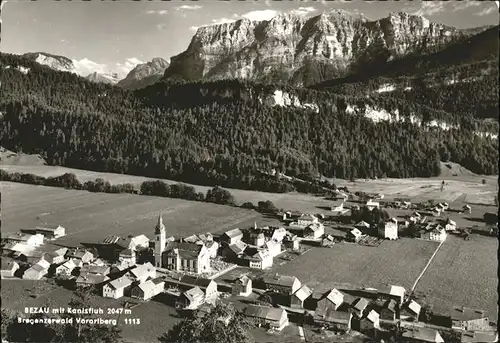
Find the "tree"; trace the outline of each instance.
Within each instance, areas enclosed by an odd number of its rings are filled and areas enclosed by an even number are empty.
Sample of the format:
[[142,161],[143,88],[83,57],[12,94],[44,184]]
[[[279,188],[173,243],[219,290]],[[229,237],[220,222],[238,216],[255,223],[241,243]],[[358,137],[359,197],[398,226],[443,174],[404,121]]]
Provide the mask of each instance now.
[[243,208],[250,209],[254,209],[254,206],[252,202],[245,202],[240,206]]
[[249,333],[250,326],[243,314],[239,313],[230,305],[219,302],[214,306],[210,306],[210,314],[206,316],[197,316],[194,318],[188,318],[177,324],[170,330],[159,338],[160,342],[165,343],[251,343],[251,337]]
[[229,205],[234,204],[234,198],[230,192],[218,186],[208,190],[206,196],[205,200],[208,202],[211,202],[219,204],[227,204]]

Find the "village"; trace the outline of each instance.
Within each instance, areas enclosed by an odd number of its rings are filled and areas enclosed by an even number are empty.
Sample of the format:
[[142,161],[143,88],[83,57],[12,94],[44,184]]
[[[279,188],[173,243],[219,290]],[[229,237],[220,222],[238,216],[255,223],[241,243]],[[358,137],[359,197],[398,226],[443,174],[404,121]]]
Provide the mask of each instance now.
[[[257,325],[277,335],[292,322],[298,325],[300,337],[304,340],[302,327],[309,326],[320,332],[327,332],[337,337],[362,334],[378,341],[385,339],[396,328],[405,327],[401,337],[410,342],[445,342],[441,332],[456,332],[462,342],[493,342],[498,337],[492,321],[484,309],[472,309],[456,303],[449,315],[438,323],[432,322],[424,308],[413,296],[413,290],[389,284],[384,288],[358,287],[321,289],[308,287],[308,280],[299,280],[295,275],[280,275],[269,271],[273,266],[286,264],[316,249],[333,249],[342,244],[362,245],[377,248],[381,243],[388,244],[403,237],[419,240],[439,243],[438,249],[451,234],[468,240],[475,229],[495,240],[498,235],[498,217],[496,213],[485,213],[482,226],[461,227],[449,217],[450,212],[457,216],[471,214],[471,205],[455,208],[444,202],[412,203],[411,198],[384,200],[384,194],[349,193],[347,189],[336,189],[329,200],[332,205],[319,215],[294,211],[280,211],[268,213],[281,221],[281,226],[259,226],[256,221],[252,227],[230,229],[221,233],[208,232],[182,237],[170,235],[163,222],[163,215],[159,212],[156,223],[151,223],[151,240],[146,233],[127,237],[111,236],[91,242],[83,242],[77,247],[58,246],[57,241],[69,232],[61,225],[46,226],[33,229],[22,228],[19,233],[2,235],[2,279],[44,280],[53,279],[62,287],[74,290],[79,288],[88,289],[102,297],[114,299],[126,298],[128,303],[142,302],[157,298],[167,306],[174,307],[182,316],[205,315],[216,301],[229,302]],[[394,209],[399,216],[389,216],[387,209]]]

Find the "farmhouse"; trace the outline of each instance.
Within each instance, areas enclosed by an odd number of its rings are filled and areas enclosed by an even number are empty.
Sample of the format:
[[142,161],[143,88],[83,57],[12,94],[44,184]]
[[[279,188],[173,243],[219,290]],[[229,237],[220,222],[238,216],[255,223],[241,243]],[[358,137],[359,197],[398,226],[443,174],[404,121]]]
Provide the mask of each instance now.
[[260,247],[264,245],[265,243],[265,237],[264,233],[259,233],[252,236],[251,239],[252,244],[258,247]]
[[164,282],[160,277],[155,279],[149,280],[144,283],[137,285],[131,289],[131,297],[143,300],[148,300],[161,293],[164,291]]
[[83,265],[80,270],[80,273],[85,273],[103,275],[108,275],[110,271],[110,267],[109,266],[87,265]]
[[81,261],[79,260],[70,259],[65,262],[57,267],[55,270],[55,274],[57,275],[66,276],[70,276],[75,268],[77,267],[81,267],[82,265]]
[[31,234],[11,233],[13,234],[9,234],[2,239],[8,243],[20,243],[34,247],[42,245],[43,243],[44,236],[40,234],[36,234],[32,235]]
[[380,318],[384,320],[393,321],[395,321],[399,316],[398,310],[399,304],[393,299],[388,299],[384,304],[381,310],[380,311]]
[[150,279],[156,278],[156,270],[154,266],[150,263],[149,262],[141,265],[137,265],[129,271],[130,275],[141,283],[142,283]]
[[136,262],[136,255],[135,250],[131,249],[125,249],[119,253],[118,258],[119,263],[123,264],[134,265]]
[[125,291],[129,291],[134,280],[127,276],[123,276],[117,279],[116,279],[109,282],[103,286],[103,297],[105,297],[117,299],[122,297],[125,295]]
[[350,310],[350,312],[354,313],[358,318],[361,318],[366,309],[369,304],[369,300],[368,300],[364,298],[357,298],[352,304]]
[[30,268],[25,271],[23,275],[23,279],[32,280],[39,280],[48,273],[49,267],[50,269],[50,265],[46,260],[42,260],[35,264]]
[[63,262],[65,258],[64,257],[68,249],[66,248],[61,248],[49,253],[44,256],[44,259],[51,264],[59,264]]
[[47,226],[41,227],[36,227],[35,232],[42,235],[47,239],[57,239],[66,235],[65,230],[66,232],[65,228],[59,225],[51,225]]
[[324,225],[321,223],[315,223],[310,225],[309,225],[304,229],[303,233],[305,238],[309,238],[316,239],[321,238],[324,234]]
[[129,250],[136,251],[146,249],[148,249],[150,241],[149,238],[142,234],[134,237],[129,237],[124,244],[123,244],[126,249],[131,249]]
[[278,242],[274,240],[270,240],[265,243],[265,247],[269,252],[272,257],[276,257],[277,256],[282,252],[281,247],[281,243]]
[[223,248],[223,252],[222,253],[227,259],[236,263],[238,263],[240,259],[242,259],[246,250],[248,246],[247,244],[242,241],[229,245],[225,245]]
[[75,282],[77,287],[83,287],[98,286],[109,280],[107,276],[99,274],[84,273],[80,273],[79,277],[77,278]]
[[204,300],[204,294],[202,290],[198,287],[194,287],[181,294],[178,298],[176,302],[176,307],[189,310],[193,310],[198,308],[202,304]]
[[309,214],[302,214],[297,220],[297,222],[298,226],[302,226],[304,227],[308,226],[312,224],[319,223],[319,222],[318,218],[313,215]]
[[267,307],[255,305],[248,305],[244,311],[244,315],[253,319],[259,323],[266,325],[268,325],[275,330],[280,331],[289,324],[288,317],[286,312],[284,309]]
[[329,310],[337,311],[344,301],[344,296],[341,292],[336,289],[332,289],[332,290],[323,295],[318,301],[317,303],[316,314],[323,315]]
[[365,230],[370,228],[370,224],[364,221],[360,221],[360,222],[353,226],[359,230],[357,231],[361,230]]
[[264,282],[268,290],[273,290],[279,293],[290,295],[294,294],[301,286],[301,282],[294,276],[287,276],[281,275],[275,274],[277,275],[268,276],[264,278]]
[[82,261],[84,263],[90,263],[93,259],[94,261],[94,255],[88,251],[86,250],[80,250],[76,249],[78,250],[68,252],[66,257],[69,258],[74,259],[78,259]]
[[219,244],[216,242],[212,240],[208,240],[204,242],[204,244],[207,250],[210,259],[211,258],[215,258],[217,255],[218,250],[219,248]]
[[401,305],[404,301],[404,299],[406,292],[405,288],[400,286],[390,285],[390,286],[384,289],[379,290],[378,293],[379,295],[387,298],[396,300]]
[[230,245],[242,240],[243,236],[243,234],[241,230],[237,228],[228,231],[221,235],[220,240]]
[[39,261],[44,260],[46,253],[37,251],[30,250],[19,255],[19,259],[24,262],[26,262],[31,265],[34,264],[38,263]]
[[248,258],[249,263],[249,267],[253,269],[259,269],[261,270],[269,268],[273,265],[273,258],[271,254],[268,249],[261,249],[254,254]]
[[19,255],[19,254],[28,253],[33,251],[37,248],[36,247],[22,243],[16,242],[10,242],[3,246],[2,249],[4,253],[11,254],[13,253]]
[[357,243],[362,237],[362,232],[358,229],[356,228],[351,230],[346,234],[346,238],[348,241]]
[[485,314],[484,310],[480,310],[463,307],[453,307],[451,314],[452,328],[455,329],[470,331],[475,331],[488,330],[490,325],[489,324],[489,318]]
[[405,340],[405,342],[414,343],[420,343],[424,342],[435,343],[444,343],[443,339],[437,330],[427,328],[423,327],[414,327],[403,332],[402,336]]
[[439,241],[443,242],[442,241],[446,240],[447,236],[446,230],[441,226],[438,224],[433,224],[435,225],[429,224],[425,230],[420,231],[420,238],[426,240]]
[[271,238],[271,240],[281,243],[286,235],[287,235],[287,230],[284,228],[274,228],[273,231]]
[[411,319],[414,321],[418,321],[420,315],[421,309],[421,305],[420,305],[413,300],[411,300],[408,302],[402,307],[400,316],[402,320],[407,320]]
[[173,242],[166,253],[162,255],[163,267],[170,270],[190,272],[198,274],[208,272],[211,270],[210,263],[210,256],[207,248],[203,245],[199,245],[192,243],[187,243]]
[[379,225],[378,229],[378,233],[379,237],[391,240],[396,240],[398,237],[398,227],[396,222],[395,224],[392,220]]
[[379,209],[380,209],[380,203],[372,200],[373,199],[369,199],[366,203],[366,207],[371,211],[376,208]]
[[331,330],[338,332],[346,332],[350,330],[353,316],[352,313],[336,311],[330,308],[325,312],[321,314],[315,313],[313,319],[316,324]]
[[1,276],[2,278],[7,277],[14,277],[15,272],[19,269],[19,264],[12,260],[11,260],[3,258],[1,260]]
[[210,279],[185,275],[181,278],[179,282],[183,284],[188,285],[191,287],[196,286],[201,289],[204,293],[205,299],[213,298],[217,296],[217,283]]
[[470,214],[471,212],[471,206],[469,205],[465,205],[462,207],[462,211],[465,213],[466,213]]
[[441,208],[437,207],[435,207],[431,209],[430,212],[434,217],[436,217],[440,216],[441,212],[442,212]]
[[436,206],[442,209],[440,210],[443,212],[447,210],[448,210],[449,206],[449,204],[445,202],[441,203],[440,203]]
[[370,310],[368,314],[360,319],[359,326],[360,324],[360,330],[362,331],[366,331],[380,328],[380,314],[373,310]]
[[243,297],[249,296],[252,292],[252,281],[248,276],[244,275],[236,279],[232,288],[232,294],[236,296],[245,296]]
[[290,235],[292,234],[288,235],[287,235],[284,240],[284,244],[287,249],[296,250],[298,250],[300,246],[300,241],[296,235]]
[[304,285],[302,285],[302,287],[295,292],[291,297],[290,303],[290,307],[295,308],[302,308],[304,307],[304,303],[312,294],[312,292],[308,286]]
[[456,222],[448,218],[445,225],[445,230],[448,231],[455,231],[457,229],[457,225]]

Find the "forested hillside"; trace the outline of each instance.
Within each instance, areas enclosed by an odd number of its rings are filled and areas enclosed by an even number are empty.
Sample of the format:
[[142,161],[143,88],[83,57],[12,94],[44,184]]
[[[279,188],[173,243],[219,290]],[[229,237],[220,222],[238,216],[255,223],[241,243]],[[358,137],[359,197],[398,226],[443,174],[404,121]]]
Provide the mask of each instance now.
[[[9,150],[40,154],[51,164],[93,170],[134,174],[209,185],[277,191],[290,190],[278,181],[262,178],[258,171],[275,168],[293,176],[318,172],[329,177],[345,178],[362,177],[422,177],[438,175],[441,160],[456,162],[476,173],[498,174],[498,140],[474,134],[479,124],[469,117],[461,128],[445,130],[403,122],[374,122],[363,115],[352,115],[346,109],[353,104],[361,108],[366,105],[391,111],[397,109],[402,117],[418,116],[428,121],[433,118],[441,120],[453,119],[449,113],[394,98],[373,99],[339,96],[332,93],[286,87],[279,88],[302,103],[316,104],[317,110],[303,106],[281,106],[271,101],[276,87],[233,81],[186,84],[156,84],[135,92],[103,84],[95,84],[71,74],[52,70],[16,56],[1,54],[2,90],[0,109],[3,113],[1,136],[2,145]],[[17,69],[18,64],[30,70],[23,73]],[[499,129],[496,121],[490,129]]]

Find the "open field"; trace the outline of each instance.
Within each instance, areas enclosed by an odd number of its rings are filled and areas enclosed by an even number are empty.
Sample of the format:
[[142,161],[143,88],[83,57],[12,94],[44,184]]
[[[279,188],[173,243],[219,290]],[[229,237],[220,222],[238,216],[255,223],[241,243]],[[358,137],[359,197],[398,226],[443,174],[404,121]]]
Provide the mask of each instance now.
[[453,305],[462,306],[487,310],[494,321],[496,321],[498,296],[497,290],[498,280],[497,272],[498,268],[497,252],[499,247],[497,238],[473,234],[469,241],[450,235],[439,250],[431,264],[416,287],[416,295],[422,294],[426,296],[419,301],[432,304],[435,313],[447,314]]
[[274,266],[271,271],[285,275],[294,275],[301,281],[316,291],[325,291],[334,287],[352,286],[381,288],[389,284],[399,285],[409,289],[422,270],[437,247],[438,243],[403,238],[396,241],[385,241],[378,247],[369,247],[347,243],[337,244],[332,248],[315,248],[294,260],[282,266]]
[[67,235],[55,242],[59,244],[73,245],[101,239],[108,235],[144,234],[152,239],[158,215],[161,211],[167,230],[167,235],[186,235],[207,231],[215,233],[238,227],[253,226],[255,221],[260,225],[275,223],[275,219],[266,219],[255,211],[214,204],[176,199],[126,194],[89,193],[90,192],[6,182],[2,182],[2,232],[15,232],[21,229],[28,229],[44,223],[63,225],[67,230]]
[[[338,179],[333,180],[337,186],[346,186],[351,191],[379,192],[390,198],[399,197],[411,197],[413,201],[427,200],[431,199],[451,202],[457,200],[472,203],[492,204],[497,191],[497,176],[479,176],[475,175],[463,176],[403,179],[387,179],[367,180],[359,179],[354,182]],[[21,165],[9,165],[1,164],[0,168],[10,172],[30,173],[45,177],[58,176],[67,173],[74,173],[81,182],[102,178],[112,184],[127,183],[137,185],[147,180],[156,180],[151,178],[120,174],[104,173],[54,166],[35,165],[31,166]],[[270,200],[274,202],[278,208],[283,208],[288,210],[317,211],[316,206],[328,205],[329,202],[312,195],[293,193],[282,194],[230,189],[239,204],[249,200],[255,204],[259,201]],[[206,193],[210,187],[193,185],[197,191]],[[440,191],[441,183],[444,179],[447,184],[443,192]],[[175,181],[163,180],[168,183],[178,183]],[[486,185],[482,184],[482,179],[486,179]],[[311,204],[312,200],[316,203]]]

